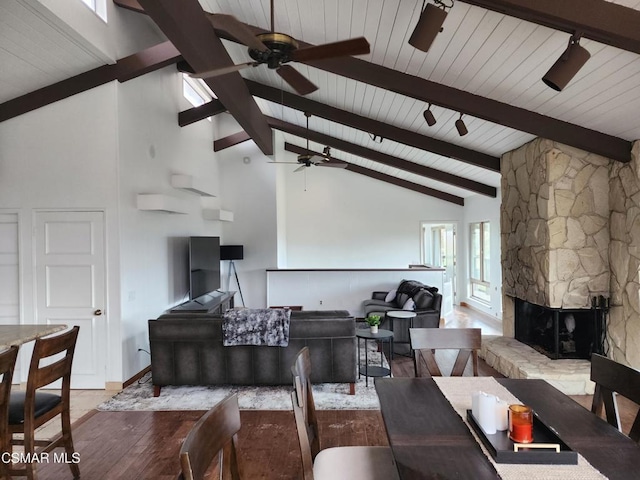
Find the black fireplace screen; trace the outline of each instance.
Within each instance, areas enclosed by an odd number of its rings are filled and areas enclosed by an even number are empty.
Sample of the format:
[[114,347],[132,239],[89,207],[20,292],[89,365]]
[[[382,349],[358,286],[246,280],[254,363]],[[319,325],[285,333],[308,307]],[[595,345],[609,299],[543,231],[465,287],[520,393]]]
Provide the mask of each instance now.
[[586,309],[562,309],[545,307],[516,298],[514,302],[515,306],[515,338],[547,356],[552,359],[570,358],[579,359],[589,359],[592,353],[604,354],[606,324],[606,315],[608,311],[608,300],[604,297],[597,297],[592,300],[592,308]]

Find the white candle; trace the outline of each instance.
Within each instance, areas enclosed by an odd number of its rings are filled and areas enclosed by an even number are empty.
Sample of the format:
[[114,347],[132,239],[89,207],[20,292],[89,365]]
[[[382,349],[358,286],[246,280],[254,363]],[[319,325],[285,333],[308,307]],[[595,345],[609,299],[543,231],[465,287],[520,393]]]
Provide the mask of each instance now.
[[496,430],[501,431],[506,431],[508,428],[508,403],[496,397]]
[[476,421],[479,421],[479,398],[482,392],[479,391],[472,394],[472,414]]
[[479,420],[480,426],[487,435],[496,434],[496,397],[483,392],[479,397]]

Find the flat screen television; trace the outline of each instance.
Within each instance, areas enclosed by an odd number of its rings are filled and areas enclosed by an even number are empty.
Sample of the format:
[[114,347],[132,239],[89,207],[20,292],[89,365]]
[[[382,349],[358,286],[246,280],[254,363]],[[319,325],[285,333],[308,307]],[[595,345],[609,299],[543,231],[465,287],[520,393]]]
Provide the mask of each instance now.
[[220,237],[189,237],[190,299],[193,300],[215,290],[219,289],[221,285],[220,258]]

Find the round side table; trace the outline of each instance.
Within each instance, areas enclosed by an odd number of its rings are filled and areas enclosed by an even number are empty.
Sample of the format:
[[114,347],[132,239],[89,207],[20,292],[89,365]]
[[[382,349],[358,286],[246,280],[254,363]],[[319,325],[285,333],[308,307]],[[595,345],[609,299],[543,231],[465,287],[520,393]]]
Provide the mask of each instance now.
[[[388,343],[389,347],[389,360],[392,360],[393,350],[393,332],[389,330],[379,329],[377,333],[371,333],[369,328],[356,329],[356,335],[358,343],[358,370],[359,378],[364,374],[366,381],[366,385],[368,388],[368,377],[378,377],[391,376],[390,368],[383,367],[384,347],[384,342]],[[380,366],[369,366],[368,361],[367,340],[374,340],[383,344],[380,353]],[[364,365],[360,365],[360,352],[361,340],[364,340],[365,356],[365,361]]]
[[[394,324],[394,320],[408,320],[407,329],[407,337],[409,340],[405,341],[396,341],[396,343],[405,343],[410,345],[409,329],[409,328],[413,328],[413,319],[417,316],[416,312],[407,310],[391,310],[386,312],[386,316],[389,320],[389,327],[391,331],[395,332]],[[413,353],[410,347],[409,356],[413,356]]]

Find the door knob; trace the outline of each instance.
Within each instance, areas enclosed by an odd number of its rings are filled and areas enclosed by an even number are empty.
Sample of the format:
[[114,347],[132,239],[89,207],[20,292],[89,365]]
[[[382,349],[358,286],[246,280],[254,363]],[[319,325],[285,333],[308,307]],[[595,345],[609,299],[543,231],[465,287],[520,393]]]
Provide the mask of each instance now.
[[102,315],[102,310],[98,309],[94,311],[94,315],[98,316]]

